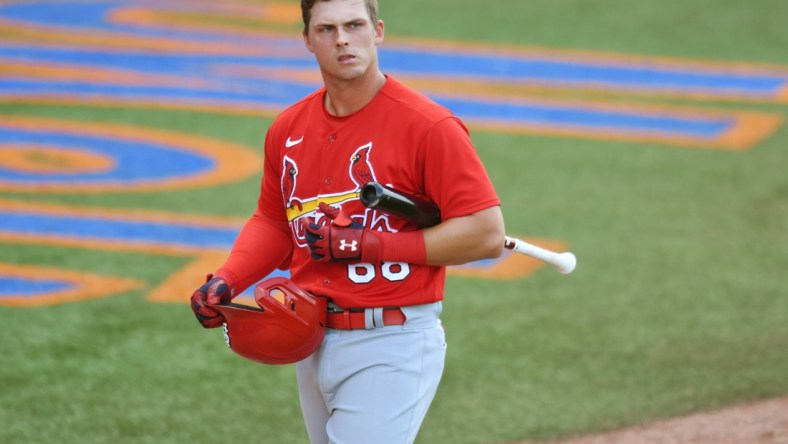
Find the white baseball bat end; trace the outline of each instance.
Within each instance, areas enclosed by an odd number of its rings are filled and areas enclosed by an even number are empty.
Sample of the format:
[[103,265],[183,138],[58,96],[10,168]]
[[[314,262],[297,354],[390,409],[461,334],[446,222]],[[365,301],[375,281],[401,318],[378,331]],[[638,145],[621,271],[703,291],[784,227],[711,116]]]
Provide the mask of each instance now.
[[563,274],[567,274],[571,273],[575,269],[577,261],[575,255],[570,252],[559,253],[558,256],[560,262],[557,267],[557,271]]

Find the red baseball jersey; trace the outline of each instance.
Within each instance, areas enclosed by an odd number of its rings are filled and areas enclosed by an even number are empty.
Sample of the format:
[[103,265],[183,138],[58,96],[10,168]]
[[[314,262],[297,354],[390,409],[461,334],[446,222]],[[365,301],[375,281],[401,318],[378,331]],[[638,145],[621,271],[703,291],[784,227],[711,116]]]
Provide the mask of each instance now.
[[430,200],[440,208],[443,219],[467,215],[499,204],[499,199],[473,146],[466,128],[450,111],[388,76],[385,85],[368,105],[350,116],[336,117],[326,113],[323,104],[325,88],[318,90],[282,112],[270,127],[265,142],[265,166],[258,211],[272,220],[286,220],[291,230],[294,249],[290,265],[291,279],[299,286],[317,295],[327,296],[343,307],[403,306],[435,302],[444,298],[445,267],[400,263],[365,264],[311,261],[305,237],[305,226],[313,217],[319,221],[324,216],[316,208],[321,201],[342,208],[347,215],[369,229],[392,232],[415,230],[420,228],[394,216],[366,208],[359,200],[359,189],[370,180],[385,184],[401,192]]

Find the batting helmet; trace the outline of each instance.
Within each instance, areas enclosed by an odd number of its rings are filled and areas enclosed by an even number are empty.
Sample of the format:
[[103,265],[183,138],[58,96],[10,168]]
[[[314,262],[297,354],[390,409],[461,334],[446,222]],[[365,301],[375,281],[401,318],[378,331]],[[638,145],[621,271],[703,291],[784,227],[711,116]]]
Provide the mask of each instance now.
[[228,303],[212,306],[225,317],[224,335],[227,345],[237,354],[247,359],[264,364],[287,364],[297,362],[311,355],[319,346],[324,336],[327,312],[327,302],[325,298],[313,296],[285,278],[277,277],[263,281],[257,285],[254,292],[256,302],[259,308],[235,303]]

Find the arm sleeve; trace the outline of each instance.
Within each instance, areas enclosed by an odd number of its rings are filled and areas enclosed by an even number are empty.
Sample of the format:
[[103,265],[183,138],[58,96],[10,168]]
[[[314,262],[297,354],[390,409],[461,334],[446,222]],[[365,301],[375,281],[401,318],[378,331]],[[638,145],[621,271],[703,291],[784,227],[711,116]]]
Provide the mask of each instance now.
[[239,234],[227,259],[214,275],[225,279],[235,295],[239,294],[244,290],[269,274],[279,267],[286,267],[292,253],[292,243],[288,226],[277,222],[263,215],[258,208],[255,213],[246,223]]
[[460,120],[454,117],[449,117],[438,122],[428,131],[421,143],[424,155],[424,179],[426,195],[441,208],[441,216],[443,220],[468,215],[487,208],[500,205],[500,201],[488,175],[473,145],[467,130]]
[[277,269],[288,267],[294,249],[277,179],[276,156],[270,151],[272,135],[270,129],[265,140],[266,151],[262,184],[256,211],[243,227],[236,240],[228,258],[214,276],[223,277],[236,295]]

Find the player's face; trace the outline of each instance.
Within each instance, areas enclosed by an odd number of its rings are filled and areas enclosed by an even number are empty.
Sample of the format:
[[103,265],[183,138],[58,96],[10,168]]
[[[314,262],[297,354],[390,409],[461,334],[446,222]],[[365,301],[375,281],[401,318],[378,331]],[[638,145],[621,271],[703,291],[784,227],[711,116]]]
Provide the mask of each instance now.
[[315,3],[313,7],[308,32],[303,35],[307,49],[315,55],[325,81],[347,81],[377,73],[377,46],[383,41],[383,22],[371,23],[364,0],[334,0]]

